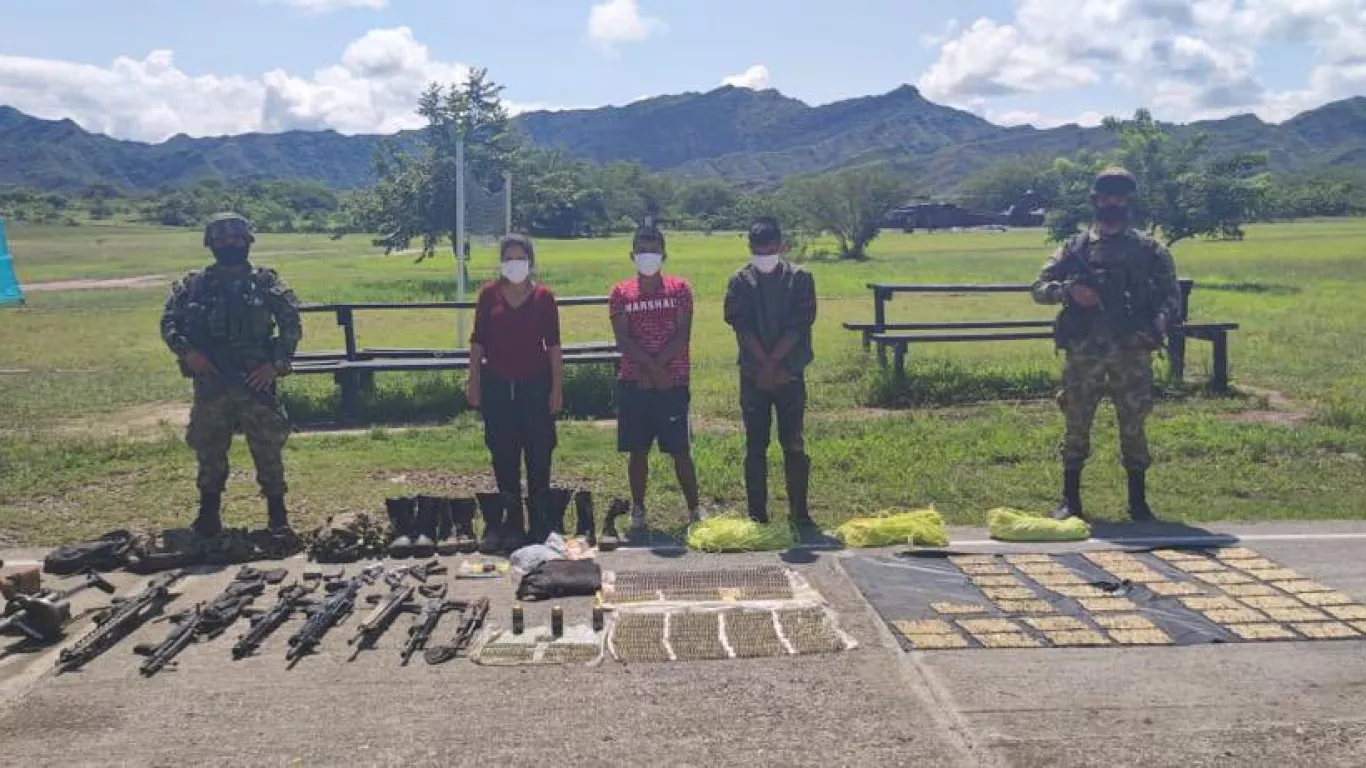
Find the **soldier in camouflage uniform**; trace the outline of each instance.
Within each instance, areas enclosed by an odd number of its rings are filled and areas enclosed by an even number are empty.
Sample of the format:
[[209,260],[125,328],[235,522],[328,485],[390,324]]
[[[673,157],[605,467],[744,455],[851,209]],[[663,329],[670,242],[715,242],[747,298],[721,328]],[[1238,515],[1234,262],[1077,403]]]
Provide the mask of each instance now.
[[1128,477],[1128,512],[1135,521],[1155,519],[1146,501],[1145,476],[1151,462],[1144,425],[1154,403],[1151,355],[1160,345],[1169,323],[1180,319],[1181,297],[1174,264],[1168,249],[1146,234],[1130,227],[1128,201],[1138,188],[1133,175],[1116,167],[1102,172],[1094,180],[1091,197],[1096,223],[1057,249],[1031,288],[1036,303],[1064,306],[1057,325],[1057,343],[1067,353],[1059,404],[1065,417],[1065,437],[1061,451],[1064,467],[1063,502],[1053,516],[1060,519],[1084,515],[1080,492],[1082,468],[1089,456],[1092,423],[1101,399],[1108,395],[1114,403],[1118,420],[1121,455]]
[[255,238],[246,219],[232,212],[215,215],[205,227],[204,243],[213,253],[216,263],[186,276],[171,287],[161,321],[162,338],[178,359],[182,374],[193,379],[194,400],[185,442],[197,452],[200,505],[193,529],[205,537],[221,532],[221,496],[229,474],[228,455],[234,431],[243,431],[257,470],[256,479],[267,502],[269,529],[282,532],[289,527],[284,499],[287,488],[281,452],[291,429],[276,390],[276,378],[290,373],[292,358],[302,337],[297,297],[273,269],[252,266],[247,257]]

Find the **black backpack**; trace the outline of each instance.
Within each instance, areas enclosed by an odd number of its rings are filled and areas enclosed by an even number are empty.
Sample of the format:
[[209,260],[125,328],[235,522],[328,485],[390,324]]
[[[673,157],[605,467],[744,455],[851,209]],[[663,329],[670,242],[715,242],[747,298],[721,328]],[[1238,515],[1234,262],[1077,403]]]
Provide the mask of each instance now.
[[133,537],[129,531],[120,529],[106,533],[96,540],[61,546],[51,551],[44,560],[44,572],[55,575],[71,575],[90,569],[105,571],[117,569],[125,565],[131,556]]
[[577,560],[556,559],[544,562],[523,577],[518,586],[516,595],[518,599],[538,600],[572,596],[592,596],[601,588],[601,570],[596,561],[591,559]]

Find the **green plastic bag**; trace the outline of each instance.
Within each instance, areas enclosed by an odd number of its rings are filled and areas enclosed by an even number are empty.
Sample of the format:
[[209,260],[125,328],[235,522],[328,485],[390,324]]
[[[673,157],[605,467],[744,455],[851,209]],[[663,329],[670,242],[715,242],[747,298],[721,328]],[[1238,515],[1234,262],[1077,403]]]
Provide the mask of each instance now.
[[793,546],[794,540],[791,530],[785,523],[760,524],[745,516],[725,515],[707,518],[690,526],[687,535],[687,545],[692,549],[705,552],[738,552],[784,550]]
[[1085,520],[1075,516],[1061,521],[1013,508],[1001,507],[988,511],[988,526],[991,538],[999,540],[1014,542],[1037,542],[1082,541],[1090,538],[1091,530]]
[[856,548],[888,546],[906,544],[933,547],[946,547],[949,542],[947,528],[940,514],[932,508],[905,512],[886,511],[875,517],[854,518],[839,526],[834,532],[834,536],[847,546]]

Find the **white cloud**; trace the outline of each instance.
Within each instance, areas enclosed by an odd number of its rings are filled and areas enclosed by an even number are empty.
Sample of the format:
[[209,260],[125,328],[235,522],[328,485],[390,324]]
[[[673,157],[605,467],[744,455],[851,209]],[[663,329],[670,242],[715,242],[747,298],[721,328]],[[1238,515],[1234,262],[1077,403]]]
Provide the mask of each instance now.
[[664,23],[658,19],[642,15],[637,0],[606,0],[591,7],[588,22],[588,36],[595,42],[609,50],[618,43],[639,42],[648,38],[651,34],[664,28]]
[[[465,64],[435,60],[407,27],[373,30],[349,44],[338,63],[305,75],[276,69],[256,78],[231,75],[190,75],[177,67],[171,50],[154,51],[143,58],[120,57],[105,67],[51,60],[0,55],[0,102],[41,118],[71,118],[86,129],[130,140],[159,141],[179,133],[201,136],[298,129],[333,129],[347,134],[397,131],[420,126],[423,120],[414,112],[418,95],[433,80],[444,85],[463,80],[469,70]],[[521,112],[532,105],[507,104],[512,112]]]
[[353,8],[385,9],[388,5],[390,0],[260,0],[260,2],[268,4],[283,4],[309,12],[316,13],[327,13],[338,10]]
[[[933,40],[940,54],[917,83],[929,98],[965,107],[977,100],[1024,94],[1050,93],[1104,83],[1117,85],[1130,100],[1146,104],[1167,119],[1199,119],[1252,110],[1269,119],[1283,119],[1289,113],[1362,91],[1366,75],[1366,0],[1018,0],[1010,20],[982,18]],[[1318,58],[1304,88],[1282,93],[1270,93],[1258,77],[1259,51],[1267,44],[1307,48]],[[1024,112],[1010,116],[1024,121]]]
[[725,77],[722,81],[722,85],[727,85],[755,90],[762,90],[768,87],[770,82],[770,71],[764,64],[757,64],[750,67],[741,73]]

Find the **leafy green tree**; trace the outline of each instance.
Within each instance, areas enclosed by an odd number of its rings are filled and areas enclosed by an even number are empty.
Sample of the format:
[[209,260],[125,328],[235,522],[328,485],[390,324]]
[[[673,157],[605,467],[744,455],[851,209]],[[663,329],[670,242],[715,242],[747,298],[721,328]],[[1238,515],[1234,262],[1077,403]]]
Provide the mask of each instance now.
[[908,189],[903,181],[884,166],[879,165],[796,179],[784,185],[784,191],[801,218],[806,228],[814,232],[828,232],[837,239],[841,259],[859,260],[866,258],[866,247],[877,237],[886,214],[905,199]]

